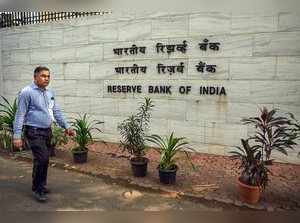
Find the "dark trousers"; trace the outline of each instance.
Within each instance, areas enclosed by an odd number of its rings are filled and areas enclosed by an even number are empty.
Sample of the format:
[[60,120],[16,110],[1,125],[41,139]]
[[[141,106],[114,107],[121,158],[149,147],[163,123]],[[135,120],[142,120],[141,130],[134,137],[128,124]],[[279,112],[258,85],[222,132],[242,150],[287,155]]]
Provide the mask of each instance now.
[[51,145],[51,141],[52,133],[51,128],[38,128],[29,126],[25,126],[25,137],[27,141],[28,147],[32,150],[33,158],[32,184],[32,190],[35,191],[41,191],[43,187],[45,187],[47,183],[47,176],[49,160],[49,155]]

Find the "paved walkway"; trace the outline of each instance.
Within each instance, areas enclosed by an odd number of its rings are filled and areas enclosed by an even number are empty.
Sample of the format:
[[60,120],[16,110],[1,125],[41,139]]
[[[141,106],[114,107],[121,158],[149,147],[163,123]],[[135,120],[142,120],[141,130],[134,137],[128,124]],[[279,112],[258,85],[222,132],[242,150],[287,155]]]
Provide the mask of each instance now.
[[[57,156],[51,159],[52,165],[61,168],[97,176],[102,178],[111,180],[120,184],[133,186],[141,190],[147,190],[171,193],[173,197],[193,199],[202,202],[212,202],[221,203],[225,205],[263,210],[300,210],[300,166],[298,165],[276,163],[271,169],[273,174],[270,178],[269,186],[267,188],[260,201],[257,205],[249,205],[241,202],[238,195],[236,185],[236,180],[239,173],[237,161],[233,161],[227,157],[204,154],[194,154],[192,158],[197,170],[192,170],[190,166],[185,160],[180,158],[178,175],[176,185],[172,186],[166,186],[159,183],[157,168],[159,158],[157,153],[151,150],[146,154],[150,161],[148,171],[148,175],[144,178],[136,178],[132,176],[128,158],[128,154],[121,152],[117,144],[104,144],[99,142],[92,145],[88,155],[88,162],[85,164],[73,164],[72,155],[69,148],[73,145],[68,145],[57,151]],[[28,150],[17,155],[21,159],[31,160],[31,154]]]
[[47,203],[38,203],[32,198],[30,189],[31,181],[31,173],[32,165],[28,162],[14,160],[0,157],[0,202],[2,211],[49,211],[58,210],[62,211],[79,210],[147,210],[151,211],[164,210],[199,210],[206,211],[237,210],[237,208],[209,202],[203,203],[172,197],[170,194],[149,192],[130,188],[110,182],[106,182],[102,179],[71,171],[54,168],[49,168],[49,185],[52,190]]

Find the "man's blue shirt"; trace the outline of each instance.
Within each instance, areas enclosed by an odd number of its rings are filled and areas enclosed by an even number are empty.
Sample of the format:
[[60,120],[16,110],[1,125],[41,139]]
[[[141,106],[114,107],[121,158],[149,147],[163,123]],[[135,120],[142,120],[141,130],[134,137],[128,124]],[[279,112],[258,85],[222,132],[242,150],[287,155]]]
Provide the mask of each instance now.
[[56,102],[54,92],[50,90],[46,89],[42,89],[38,87],[34,82],[32,84],[22,89],[19,95],[18,100],[18,107],[15,118],[14,123],[14,138],[16,139],[21,138],[22,130],[23,125],[27,125],[36,127],[41,128],[49,128],[54,120],[55,119],[60,126],[64,128],[69,128],[69,124],[65,120],[64,116]]

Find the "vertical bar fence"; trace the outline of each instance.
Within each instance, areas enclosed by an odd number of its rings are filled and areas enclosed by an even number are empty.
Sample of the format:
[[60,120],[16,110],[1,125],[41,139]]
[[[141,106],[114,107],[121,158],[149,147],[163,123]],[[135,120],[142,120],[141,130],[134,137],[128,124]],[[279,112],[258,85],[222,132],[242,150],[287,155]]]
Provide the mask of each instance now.
[[100,11],[102,12],[51,12],[47,11],[45,12],[0,12],[0,28],[19,26],[30,24],[45,23],[45,22],[62,20],[64,19],[68,19],[97,15],[102,15],[110,13],[111,12]]

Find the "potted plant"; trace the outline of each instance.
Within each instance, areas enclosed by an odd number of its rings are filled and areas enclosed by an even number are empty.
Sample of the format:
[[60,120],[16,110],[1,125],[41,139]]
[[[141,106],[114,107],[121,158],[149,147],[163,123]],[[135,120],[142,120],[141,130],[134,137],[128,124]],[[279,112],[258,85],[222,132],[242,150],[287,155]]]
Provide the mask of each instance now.
[[64,131],[65,130],[61,128],[55,123],[57,122],[53,122],[52,127],[51,125],[52,130],[51,145],[50,156],[55,156],[55,151],[57,148],[57,146],[64,145],[68,143],[68,138]]
[[0,104],[0,127],[1,143],[3,148],[6,149],[10,149],[13,151],[15,151],[12,141],[13,133],[13,125],[17,109],[17,98],[15,98],[13,103],[11,104],[4,96],[0,96],[4,102]]
[[[12,134],[6,129],[1,126],[0,127],[0,148],[4,149],[5,150],[11,149],[13,152],[12,138]],[[1,123],[1,119],[0,121]]]
[[148,131],[151,116],[150,112],[154,106],[152,100],[149,98],[145,98],[145,102],[141,103],[136,114],[132,115],[126,119],[118,125],[118,129],[120,132],[122,138],[121,143],[123,150],[127,150],[131,155],[130,161],[133,173],[134,176],[138,177],[142,177],[146,176],[147,172],[147,165],[149,160],[145,157],[145,153],[146,147],[145,143],[146,131]]
[[[271,155],[273,151],[278,151],[288,156],[287,149],[293,149],[294,146],[297,145],[296,140],[299,135],[295,134],[295,128],[291,121],[288,117],[277,115],[277,109],[268,110],[265,106],[262,110],[261,108],[259,117],[251,117],[242,120],[243,124],[249,125],[253,125],[256,130],[255,135],[246,140],[242,140],[242,147],[237,147],[238,151],[232,151],[233,157],[241,160],[241,166],[242,170],[241,175],[238,179],[239,187],[252,186],[259,187],[262,192],[267,185],[269,180],[268,175],[270,172],[267,167],[268,165],[272,165],[273,161]],[[243,200],[250,203],[255,203],[260,199],[258,198],[250,200],[246,197],[242,197]],[[250,141],[254,142],[252,146],[248,145]],[[250,192],[241,194],[241,196],[245,195]]]
[[170,136],[165,138],[165,139],[158,135],[152,135],[146,138],[148,139],[146,140],[156,145],[159,148],[153,148],[160,153],[160,159],[158,167],[159,175],[160,182],[164,184],[175,184],[176,182],[176,173],[178,169],[176,162],[178,158],[175,156],[177,155],[179,151],[183,151],[187,158],[190,162],[193,168],[194,168],[193,162],[192,164],[189,154],[187,150],[194,151],[192,148],[188,147],[188,142],[184,140],[186,139],[183,137],[174,137],[174,133],[172,132]]
[[75,118],[71,123],[72,126],[76,133],[76,134],[73,139],[76,142],[78,146],[72,149],[73,157],[75,163],[83,163],[87,162],[88,147],[88,144],[93,142],[93,137],[92,132],[95,131],[101,132],[101,130],[97,127],[96,126],[103,123],[103,122],[97,120],[89,121],[87,114],[82,115],[84,116],[79,115],[79,118]]
[[241,139],[242,147],[236,147],[238,151],[231,151],[231,157],[235,159],[240,159],[241,164],[238,168],[242,169],[241,174],[238,179],[238,186],[241,199],[245,202],[253,204],[257,203],[260,198],[261,191],[264,189],[267,184],[268,180],[268,172],[270,172],[266,166],[272,164],[272,160],[265,161],[261,159],[261,152],[259,146],[249,146],[249,139]]

